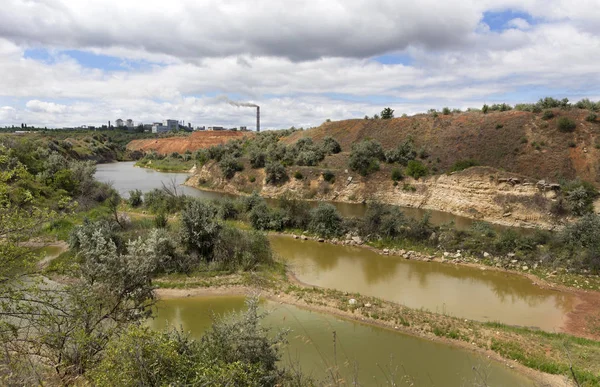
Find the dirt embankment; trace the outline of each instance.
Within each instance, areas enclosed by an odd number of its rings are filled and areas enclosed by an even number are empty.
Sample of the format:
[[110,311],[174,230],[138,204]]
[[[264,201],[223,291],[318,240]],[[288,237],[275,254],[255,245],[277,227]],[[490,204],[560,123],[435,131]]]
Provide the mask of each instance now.
[[[320,200],[359,203],[369,200],[376,200],[382,203],[440,211],[462,216],[510,226],[554,228],[560,223],[548,213],[547,209],[550,201],[554,200],[557,193],[549,189],[540,189],[536,182],[517,175],[511,174],[487,167],[475,167],[449,175],[444,174],[417,180],[408,178],[394,186],[385,165],[382,170],[366,178],[347,170],[336,170],[334,183],[323,181],[322,169],[307,167],[293,167],[288,172],[290,178],[283,184],[276,186],[266,184],[264,170],[251,169],[249,165],[229,181],[223,177],[216,163],[209,163],[201,168],[187,181],[187,185],[238,194],[246,194],[256,190],[263,196],[275,198],[287,192],[295,193],[297,197],[309,200]],[[296,172],[303,174],[301,180],[293,177]]]
[[131,141],[127,146],[127,150],[132,151],[140,151],[145,152],[154,151],[160,154],[169,154],[174,152],[183,153],[187,151],[194,151],[225,143],[234,139],[240,139],[245,137],[255,135],[251,132],[229,131],[202,131],[193,133],[188,137],[173,137],[154,139],[141,139]]
[[[449,170],[455,162],[467,159],[475,160],[480,164],[527,176],[537,180],[584,179],[600,187],[600,121],[586,121],[589,111],[581,109],[550,109],[554,115],[552,119],[544,119],[542,113],[537,114],[518,111],[479,113],[475,112],[436,116],[424,114],[387,120],[375,120],[353,119],[325,123],[319,127],[294,133],[281,141],[291,144],[303,137],[309,137],[317,142],[330,135],[339,142],[344,152],[349,152],[353,144],[367,138],[379,141],[385,150],[393,148],[407,139],[412,139],[416,147],[429,155],[423,162],[433,172],[442,173]],[[573,132],[561,132],[558,128],[558,120],[562,117],[567,117],[577,124]]]

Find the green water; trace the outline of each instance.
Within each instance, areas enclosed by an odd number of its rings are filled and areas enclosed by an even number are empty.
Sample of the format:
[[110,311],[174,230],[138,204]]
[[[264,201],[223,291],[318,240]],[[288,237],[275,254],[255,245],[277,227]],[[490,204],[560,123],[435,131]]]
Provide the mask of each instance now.
[[[470,352],[391,331],[354,322],[286,305],[267,302],[262,306],[272,311],[263,323],[276,329],[283,328],[292,329],[288,336],[289,342],[283,353],[283,362],[299,364],[303,371],[321,380],[334,365],[338,364],[340,375],[350,384],[356,376],[362,385],[369,386],[385,385],[393,370],[397,371],[395,379],[399,385],[411,385],[407,380],[413,381],[415,386],[471,386],[479,380],[476,373],[485,374],[488,386],[524,386],[533,385],[529,380],[502,365]],[[158,302],[157,317],[148,323],[155,329],[163,329],[168,325],[182,328],[198,339],[211,325],[213,313],[221,314],[244,309],[244,297],[199,297],[176,299],[166,299]],[[334,356],[332,335],[335,330],[337,339],[337,363]]]
[[283,236],[270,236],[273,250],[289,264],[299,280],[307,284],[378,297],[414,308],[423,308],[431,311],[479,321],[498,321],[506,324],[537,327],[549,331],[558,330],[565,322],[567,313],[573,308],[574,298],[568,294],[540,288],[524,277],[497,271],[431,262],[410,261],[397,256],[384,256],[363,248],[297,240]]

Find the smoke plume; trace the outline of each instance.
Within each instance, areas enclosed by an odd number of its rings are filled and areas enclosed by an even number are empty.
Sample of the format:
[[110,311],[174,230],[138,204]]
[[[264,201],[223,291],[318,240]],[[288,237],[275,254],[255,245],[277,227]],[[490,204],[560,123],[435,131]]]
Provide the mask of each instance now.
[[220,97],[220,99],[229,104],[234,106],[241,107],[258,107],[258,105],[251,103],[234,101],[224,96],[222,97]]

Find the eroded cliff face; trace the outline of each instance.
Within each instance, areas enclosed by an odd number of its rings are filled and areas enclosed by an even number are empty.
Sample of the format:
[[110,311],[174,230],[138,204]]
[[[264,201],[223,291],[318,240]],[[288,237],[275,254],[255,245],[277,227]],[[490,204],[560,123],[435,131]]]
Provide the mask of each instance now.
[[[224,179],[215,163],[209,163],[196,171],[186,184],[236,194],[248,194],[255,190],[265,197],[277,198],[288,191],[303,199],[348,202],[378,201],[382,203],[442,211],[462,216],[510,226],[552,228],[560,225],[568,219],[558,220],[547,211],[557,194],[549,185],[542,186],[535,181],[486,167],[477,167],[449,175],[437,175],[418,180],[407,178],[395,185],[384,172],[378,173],[365,178],[346,170],[337,172],[333,183],[323,181],[322,169],[307,167],[295,167],[288,171],[290,178],[286,183],[276,186],[266,184],[264,169],[254,170],[247,168],[230,180]],[[292,177],[299,171],[303,177],[299,179]]]

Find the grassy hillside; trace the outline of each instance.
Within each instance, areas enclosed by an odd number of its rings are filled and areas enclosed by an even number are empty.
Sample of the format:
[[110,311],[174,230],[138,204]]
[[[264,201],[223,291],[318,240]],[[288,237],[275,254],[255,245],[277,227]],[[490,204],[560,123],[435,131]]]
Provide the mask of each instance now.
[[[600,121],[586,121],[589,111],[581,109],[557,109],[551,109],[553,117],[548,113],[534,113],[522,111],[492,112],[485,114],[478,112],[459,113],[444,115],[423,114],[410,117],[396,118],[387,120],[359,119],[330,122],[309,130],[296,132],[281,140],[289,145],[304,137],[310,137],[317,142],[330,135],[339,142],[344,153],[350,151],[353,144],[364,139],[378,140],[386,150],[393,148],[409,138],[413,140],[416,148],[421,149],[426,156],[425,162],[433,173],[442,173],[448,171],[458,161],[469,159],[475,160],[481,165],[490,166],[539,179],[559,180],[563,179],[570,180],[578,177],[600,186]],[[574,132],[563,132],[558,129],[559,119],[567,117],[576,123]]]

